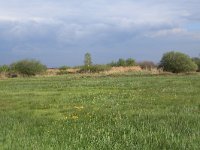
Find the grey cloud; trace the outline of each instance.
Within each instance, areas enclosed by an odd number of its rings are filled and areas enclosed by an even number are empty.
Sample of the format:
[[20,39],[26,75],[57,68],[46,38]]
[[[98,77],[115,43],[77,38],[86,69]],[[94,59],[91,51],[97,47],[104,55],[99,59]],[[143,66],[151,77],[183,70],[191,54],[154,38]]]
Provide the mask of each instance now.
[[[118,57],[136,55],[137,59],[143,58],[147,60],[151,53],[158,53],[150,58],[157,61],[161,53],[169,49],[179,49],[193,55],[197,54],[200,49],[199,40],[199,31],[192,32],[187,30],[186,25],[193,22],[199,22],[199,18],[197,14],[200,13],[200,2],[196,0],[187,1],[187,0],[168,1],[162,0],[135,1],[129,0],[113,0],[109,1],[103,0],[91,0],[85,1],[77,0],[71,1],[59,0],[61,1],[47,0],[43,1],[37,0],[32,0],[28,1],[22,0],[9,0],[5,1],[0,1],[0,55],[4,55],[10,58],[27,57],[33,57],[40,58],[50,65],[54,62],[49,63],[51,58],[58,65],[65,62],[60,59],[65,55],[69,55],[70,57],[67,63],[75,64],[76,60],[71,59],[77,57],[78,61],[88,48],[93,55],[104,56],[96,59],[100,62],[108,61]],[[187,51],[191,46],[194,51]],[[137,48],[140,51],[132,51]],[[55,60],[54,58],[56,54],[58,58]],[[160,48],[160,52],[155,50]],[[187,45],[182,44],[184,41]],[[2,63],[7,61],[3,60]]]

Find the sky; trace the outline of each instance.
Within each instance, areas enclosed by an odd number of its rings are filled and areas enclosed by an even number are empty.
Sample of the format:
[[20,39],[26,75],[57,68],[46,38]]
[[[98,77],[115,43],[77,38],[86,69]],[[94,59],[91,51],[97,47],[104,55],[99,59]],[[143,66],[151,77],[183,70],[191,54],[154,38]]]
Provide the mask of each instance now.
[[91,54],[94,64],[101,63],[107,63],[120,58],[133,58],[137,61],[150,60],[150,61],[159,62],[163,54],[169,51],[179,51],[187,54],[192,57],[200,56],[200,0],[108,0],[53,0],[0,0],[0,65],[9,64],[15,61],[23,59],[36,59],[50,67],[56,67],[64,65],[74,66],[83,64],[84,54],[88,52]]

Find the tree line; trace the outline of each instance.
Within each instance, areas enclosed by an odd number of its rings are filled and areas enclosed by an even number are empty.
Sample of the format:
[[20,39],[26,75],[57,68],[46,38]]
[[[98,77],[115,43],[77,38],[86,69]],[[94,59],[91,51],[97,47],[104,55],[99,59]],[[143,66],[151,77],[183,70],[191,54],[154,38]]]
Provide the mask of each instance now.
[[[93,64],[92,62],[92,58],[90,53],[86,53],[84,57],[84,64],[83,66],[75,67],[80,69],[79,71],[80,73],[84,73],[89,72],[89,73],[106,71],[111,69],[111,67],[122,67],[139,66],[143,69],[149,69],[156,68],[161,69],[164,71],[175,73],[189,72],[193,72],[197,71],[200,72],[200,59],[199,57],[191,58],[187,55],[183,53],[179,52],[172,51],[164,54],[159,64],[158,65],[151,61],[145,61],[138,63],[132,58],[124,59],[121,58],[117,61],[112,61],[112,62],[105,65]],[[21,60],[13,63],[10,65],[4,65],[0,66],[0,73],[7,73],[9,77],[10,76],[14,76],[18,74],[25,76],[33,76],[45,72],[47,69],[46,65],[43,64],[39,61],[35,60],[31,60],[25,59],[26,60]],[[59,68],[61,69],[59,70],[65,70],[69,68],[71,68],[67,66],[63,66]]]

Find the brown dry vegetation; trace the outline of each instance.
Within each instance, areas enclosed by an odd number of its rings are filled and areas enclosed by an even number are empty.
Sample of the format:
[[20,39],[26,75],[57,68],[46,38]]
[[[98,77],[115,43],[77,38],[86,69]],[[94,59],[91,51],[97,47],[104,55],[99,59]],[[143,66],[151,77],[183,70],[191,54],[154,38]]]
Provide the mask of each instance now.
[[7,78],[5,73],[0,73],[0,79],[6,79]]
[[68,74],[69,73],[73,73],[71,74],[75,73],[78,73],[80,69],[70,68],[71,69],[67,69]]
[[55,68],[56,69],[47,69],[46,74],[45,75],[49,76],[53,76],[58,75],[56,74],[60,72],[60,70]]
[[[122,67],[112,67],[109,71],[101,72],[102,73],[108,75],[116,74],[121,73],[119,74],[129,72],[138,73],[136,72],[140,73],[157,74],[163,74],[163,71],[161,70],[156,69],[156,68],[149,70],[142,69],[140,66],[136,66],[124,67],[120,66]],[[46,72],[40,75],[36,75],[39,76],[55,76],[59,75],[59,74],[62,70],[55,68],[48,68]],[[70,74],[74,74],[79,73],[80,69],[78,68],[71,68],[69,69],[63,70]],[[5,73],[0,73],[0,79],[4,79],[8,78]],[[82,73],[80,74],[85,74],[85,75],[88,73]],[[95,73],[96,75],[100,73]]]
[[107,74],[124,73],[122,72],[137,72],[142,71],[141,67],[137,66],[133,66],[131,67],[112,67],[111,70],[104,72]]
[[[111,70],[104,72],[107,74],[121,73],[126,72],[135,72],[142,71],[141,67],[137,66],[133,66],[131,67],[112,67]],[[57,75],[60,71],[61,70],[54,68],[56,69],[48,69],[45,75],[49,76],[53,76]],[[65,70],[69,73],[73,73],[71,74],[75,73],[78,73],[80,69],[74,68],[69,68],[71,69],[67,69]]]

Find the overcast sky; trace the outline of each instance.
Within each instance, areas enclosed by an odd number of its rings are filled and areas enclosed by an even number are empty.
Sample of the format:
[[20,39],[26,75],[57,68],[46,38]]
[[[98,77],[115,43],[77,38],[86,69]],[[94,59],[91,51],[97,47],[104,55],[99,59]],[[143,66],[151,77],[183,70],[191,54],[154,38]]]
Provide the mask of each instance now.
[[86,52],[90,52],[94,63],[107,63],[120,58],[134,58],[138,61],[146,60],[159,61],[163,53],[173,50],[184,52],[192,57],[200,54],[200,0],[108,0],[44,0],[0,0],[0,65],[7,64],[20,59],[29,58],[39,59],[50,67],[54,67],[64,65],[79,65],[83,63],[83,57]]

